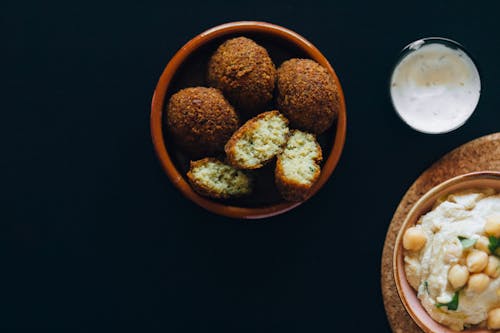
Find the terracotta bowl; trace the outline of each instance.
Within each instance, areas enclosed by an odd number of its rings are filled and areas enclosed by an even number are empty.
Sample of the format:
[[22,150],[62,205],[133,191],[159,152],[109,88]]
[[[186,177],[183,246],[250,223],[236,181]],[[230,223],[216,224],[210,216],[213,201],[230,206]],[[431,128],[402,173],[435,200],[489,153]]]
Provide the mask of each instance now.
[[[431,210],[437,199],[443,196],[457,191],[475,188],[480,188],[489,187],[500,191],[500,172],[490,171],[481,171],[467,174],[455,177],[444,182],[434,187],[416,202],[408,214],[402,225],[397,237],[393,255],[393,273],[399,295],[402,302],[408,313],[420,328],[427,333],[446,333],[457,332],[445,326],[440,324],[432,319],[425,310],[417,297],[416,291],[411,287],[406,278],[404,267],[404,259],[402,241],[404,233],[408,228],[416,224],[420,217]],[[467,329],[462,332],[479,332],[483,333],[496,331],[485,329]]]
[[190,86],[206,86],[205,77],[208,60],[217,47],[227,39],[239,36],[245,36],[251,38],[267,49],[270,56],[277,67],[285,60],[296,57],[313,59],[327,69],[336,81],[340,97],[340,108],[337,120],[330,129],[317,138],[323,149],[324,161],[320,178],[311,190],[309,197],[313,195],[324,185],[337,165],[345,142],[346,126],[346,113],[344,96],[339,81],[333,68],[317,48],[304,38],[291,30],[270,23],[244,21],[225,24],[210,29],[196,36],[181,48],[168,63],[158,82],[153,96],[150,120],[152,138],[155,149],[162,166],[172,183],[180,190],[183,195],[202,207],[214,213],[235,218],[255,219],[273,216],[287,211],[301,204],[301,202],[287,202],[281,199],[274,185],[274,162],[258,171],[254,194],[247,198],[222,201],[203,197],[193,191],[186,179],[190,158],[173,142],[165,125],[166,106],[171,95],[181,89]]

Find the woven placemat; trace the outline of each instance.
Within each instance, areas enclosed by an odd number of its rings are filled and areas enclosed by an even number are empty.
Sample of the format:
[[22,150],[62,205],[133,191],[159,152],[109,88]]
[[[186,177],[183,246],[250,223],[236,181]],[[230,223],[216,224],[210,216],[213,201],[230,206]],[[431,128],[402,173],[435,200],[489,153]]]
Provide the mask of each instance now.
[[396,210],[388,229],[383,250],[381,266],[381,285],[386,313],[393,332],[398,333],[423,333],[407,313],[399,298],[393,277],[393,263],[392,256],[396,237],[404,218],[416,201],[434,186],[450,178],[473,171],[490,170],[500,171],[500,132],[476,139],[457,148],[446,155],[421,174],[405,194]]

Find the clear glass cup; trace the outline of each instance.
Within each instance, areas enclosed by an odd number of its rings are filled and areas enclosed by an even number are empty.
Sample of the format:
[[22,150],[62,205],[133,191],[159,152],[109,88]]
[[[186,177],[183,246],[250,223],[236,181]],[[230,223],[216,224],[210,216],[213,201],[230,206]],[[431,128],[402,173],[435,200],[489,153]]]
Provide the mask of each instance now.
[[450,39],[438,37],[430,37],[414,41],[403,48],[391,74],[389,88],[392,104],[397,114],[408,126],[422,133],[433,134],[447,133],[461,127],[470,117],[474,112],[479,101],[481,85],[479,72],[475,62],[472,57],[462,45]]

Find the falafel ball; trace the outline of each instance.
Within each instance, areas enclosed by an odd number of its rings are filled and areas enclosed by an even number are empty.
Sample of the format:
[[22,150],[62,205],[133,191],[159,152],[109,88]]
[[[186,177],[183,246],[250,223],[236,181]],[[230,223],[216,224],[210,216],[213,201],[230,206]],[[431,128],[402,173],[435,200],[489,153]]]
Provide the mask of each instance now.
[[278,68],[277,75],[277,105],[279,110],[285,114],[292,125],[300,129],[318,134],[322,133],[330,127],[337,116],[340,105],[338,92],[333,78],[324,67],[312,60],[308,59],[291,59],[286,61]]
[[249,38],[243,37],[239,37],[228,40],[220,45],[209,61],[207,77],[209,85],[220,89],[236,109],[243,112],[248,115],[253,115],[265,109],[268,103],[272,100],[276,77],[276,68],[265,48],[259,45]]
[[176,142],[189,153],[193,156],[209,155],[223,151],[226,142],[239,127],[239,119],[237,114],[234,109],[224,97],[220,91],[214,88],[198,87],[189,88],[183,89],[171,96],[168,106],[167,117],[167,126],[173,137]]

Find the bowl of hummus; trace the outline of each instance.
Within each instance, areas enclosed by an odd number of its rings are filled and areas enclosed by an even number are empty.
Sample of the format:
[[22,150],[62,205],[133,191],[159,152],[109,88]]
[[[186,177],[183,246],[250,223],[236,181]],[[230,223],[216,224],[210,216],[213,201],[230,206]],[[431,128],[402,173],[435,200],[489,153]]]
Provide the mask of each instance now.
[[453,178],[438,185],[429,191],[415,203],[403,223],[397,237],[394,252],[394,277],[399,295],[408,313],[422,330],[428,333],[467,331],[468,332],[495,332],[500,330],[500,172],[486,171],[466,174]]

